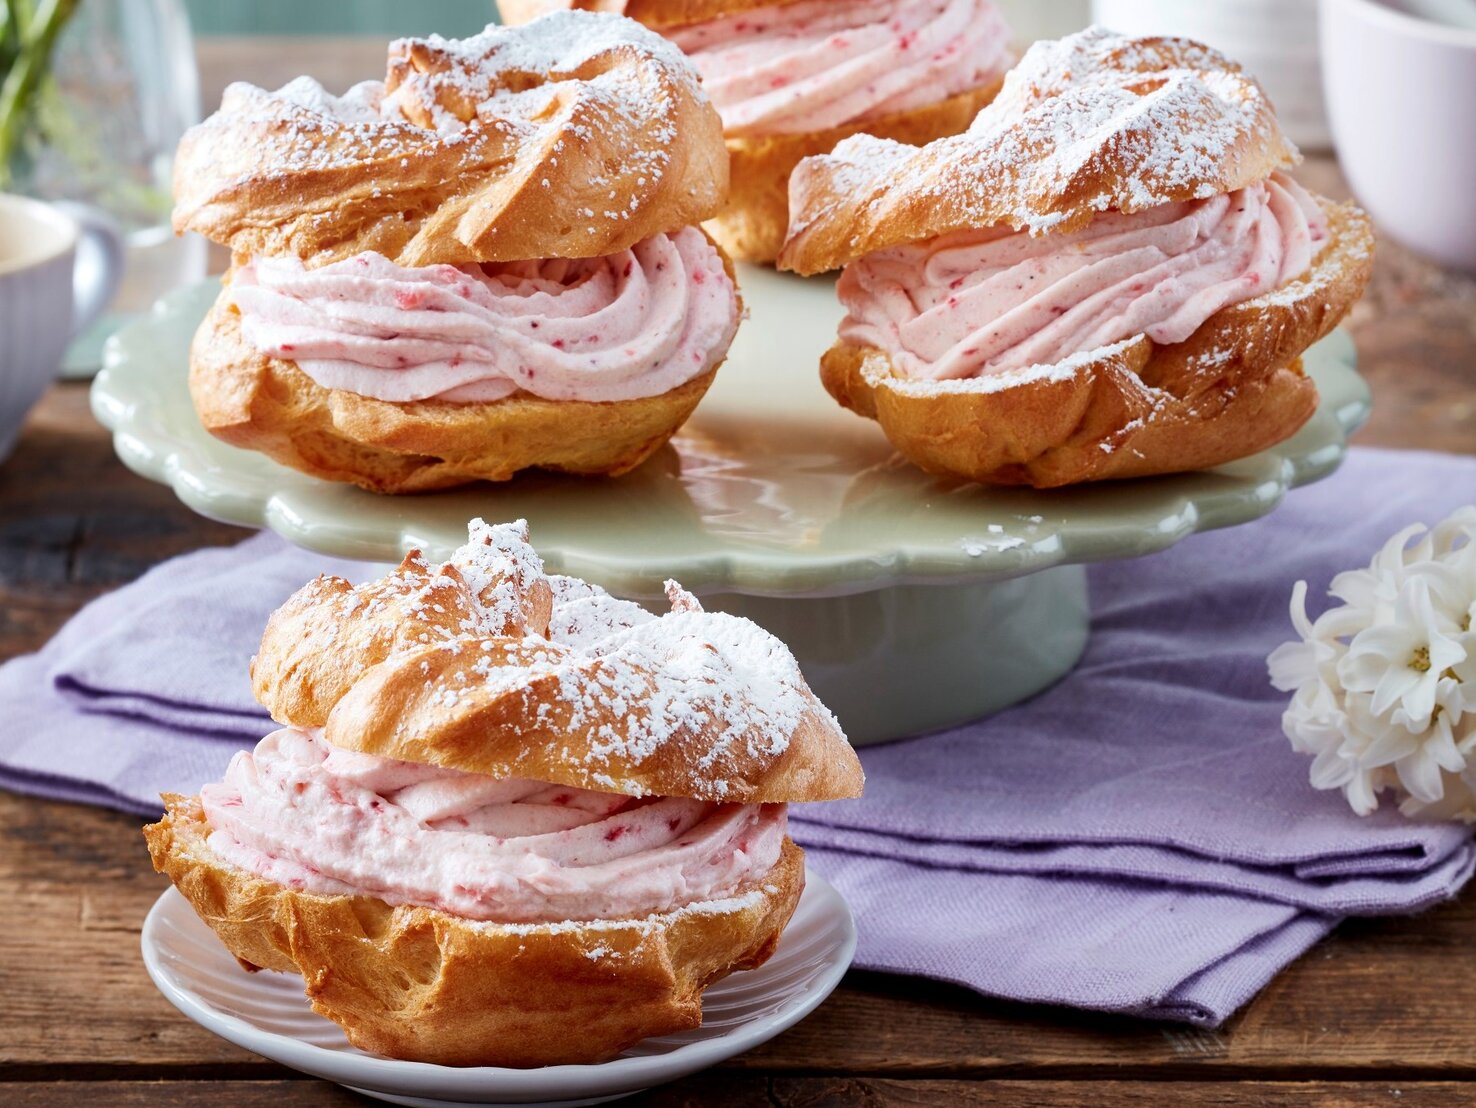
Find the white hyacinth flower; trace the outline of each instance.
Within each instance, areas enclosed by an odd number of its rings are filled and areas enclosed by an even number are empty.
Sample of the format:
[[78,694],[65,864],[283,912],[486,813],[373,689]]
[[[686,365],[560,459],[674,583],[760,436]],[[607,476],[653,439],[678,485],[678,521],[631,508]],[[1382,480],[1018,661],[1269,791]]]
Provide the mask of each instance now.
[[1341,602],[1311,621],[1306,611],[1307,583],[1298,581],[1291,596],[1291,619],[1297,638],[1276,648],[1267,659],[1272,685],[1293,694],[1283,717],[1283,728],[1295,750],[1313,757],[1309,779],[1318,789],[1339,789],[1359,815],[1376,810],[1381,793],[1392,792],[1406,815],[1476,821],[1476,579],[1476,505],[1459,510],[1432,530],[1414,524],[1388,539],[1367,568],[1345,571],[1334,578],[1328,594]]
[[1448,634],[1431,601],[1429,586],[1424,576],[1410,576],[1398,592],[1389,623],[1367,627],[1354,635],[1345,654],[1338,664],[1338,675],[1347,691],[1372,692],[1371,712],[1377,717],[1392,712],[1397,705],[1416,728],[1427,726],[1435,705],[1437,683],[1445,671],[1466,660],[1465,648]]

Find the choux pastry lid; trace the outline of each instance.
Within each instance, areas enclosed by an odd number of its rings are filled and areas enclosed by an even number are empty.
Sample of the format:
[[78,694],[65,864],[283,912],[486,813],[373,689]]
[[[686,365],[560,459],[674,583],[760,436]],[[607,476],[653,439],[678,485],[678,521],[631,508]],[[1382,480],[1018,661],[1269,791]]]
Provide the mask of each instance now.
[[251,669],[257,699],[284,725],[322,729],[325,741],[353,751],[503,777],[519,777],[626,795],[685,796],[717,802],[770,803],[835,799],[860,795],[861,765],[835,720],[808,688],[792,655],[780,641],[745,619],[703,611],[697,600],[669,581],[670,612],[659,617],[576,579],[546,575],[521,523],[490,527],[479,520],[471,524],[471,541],[441,566],[412,553],[388,576],[356,587],[339,577],[321,577],[297,592],[271,617]]
[[1217,51],[1183,38],[1130,38],[1095,27],[1060,40],[1036,42],[1007,76],[999,96],[981,111],[968,131],[918,148],[861,134],[843,141],[830,153],[801,161],[790,181],[791,225],[778,265],[805,275],[830,270],[875,251],[952,232],[1003,225],[1035,234],[1073,231],[1107,209],[1129,214],[1168,203],[1209,197],[1246,187],[1297,161],[1298,153],[1279,127],[1272,105],[1256,81]]
[[240,82],[227,88],[219,111],[184,135],[175,161],[175,225],[231,247],[237,256],[292,255],[313,266],[373,250],[404,266],[609,255],[650,237],[699,222],[716,212],[728,189],[728,162],[718,117],[689,62],[674,45],[635,22],[613,15],[570,10],[518,27],[491,26],[470,40],[404,39],[390,44],[386,81],[365,81],[338,97],[303,77],[272,93]]

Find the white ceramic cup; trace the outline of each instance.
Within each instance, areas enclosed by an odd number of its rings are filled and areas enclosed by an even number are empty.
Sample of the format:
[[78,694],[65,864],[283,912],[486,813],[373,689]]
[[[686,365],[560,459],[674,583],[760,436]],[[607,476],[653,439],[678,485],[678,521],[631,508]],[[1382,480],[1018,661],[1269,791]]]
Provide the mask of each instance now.
[[115,294],[123,272],[124,243],[116,228],[102,214],[80,205],[49,204],[20,196],[0,194],[0,462],[9,456],[25,416],[57,374],[63,354],[71,338],[97,318]]
[[1476,273],[1476,30],[1425,20],[1372,0],[1321,0],[1321,33],[1327,101],[1336,151],[1354,193],[1385,233],[1447,265]]

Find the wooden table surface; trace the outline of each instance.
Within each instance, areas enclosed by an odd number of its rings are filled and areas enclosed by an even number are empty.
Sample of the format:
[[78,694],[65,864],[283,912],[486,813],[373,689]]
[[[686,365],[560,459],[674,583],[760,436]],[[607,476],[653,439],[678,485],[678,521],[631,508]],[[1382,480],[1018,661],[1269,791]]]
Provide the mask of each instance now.
[[[1469,895],[1415,918],[1349,921],[1281,976],[1223,1029],[1211,1031],[996,1001],[921,980],[855,972],[813,1016],[771,1043],[708,1073],[628,1101],[632,1104],[1073,1104],[1183,1103],[1476,1104],[1476,897]],[[0,793],[0,1102],[8,1105],[145,1104],[277,1105],[363,1103],[350,1093],[294,1073],[213,1037],[176,1012],[155,990],[140,965],[139,930],[144,914],[166,883],[151,871],[134,816]],[[45,396],[0,477],[0,659],[37,648],[82,604],[179,552],[236,541],[244,532],[195,517],[168,492],[131,474],[114,458],[108,437],[88,414],[85,387],[64,384]],[[1375,396],[1375,415],[1359,443],[1476,453],[1476,280],[1444,272],[1384,242],[1372,288],[1350,322]],[[1303,178],[1329,194],[1345,191],[1332,162],[1313,159]],[[298,73],[302,59],[262,46],[258,63]],[[209,56],[207,73],[220,74],[221,59]]]

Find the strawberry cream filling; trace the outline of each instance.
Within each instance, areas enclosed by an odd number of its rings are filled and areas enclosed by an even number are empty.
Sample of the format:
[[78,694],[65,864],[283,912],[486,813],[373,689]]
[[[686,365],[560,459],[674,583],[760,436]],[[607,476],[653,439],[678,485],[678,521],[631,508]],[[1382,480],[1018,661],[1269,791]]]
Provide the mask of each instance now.
[[619,254],[593,258],[405,268],[371,251],[311,270],[291,257],[259,257],[238,269],[231,288],[246,343],[263,354],[293,361],[320,386],[392,402],[434,399],[457,402],[494,401],[520,391],[551,400],[618,401],[663,394],[709,371],[724,355],[738,325],[738,296],[719,253],[697,227],[655,236]]
[[818,131],[919,108],[995,81],[1009,65],[1009,29],[989,0],[804,0],[798,3],[750,10],[667,32],[690,57],[730,136],[755,136]]
[[1293,180],[1279,173],[1242,190],[1202,200],[1168,204],[1132,214],[1105,213],[1077,232],[1036,236],[1002,227],[949,234],[928,241],[875,252],[846,266],[836,288],[847,313],[838,331],[844,342],[884,350],[901,376],[928,379],[974,378],[1058,361],[1142,334],[1165,345],[1184,341],[1218,310],[1266,294],[1304,275],[1328,235],[1327,217],[1315,199]]
[[207,845],[222,860],[279,884],[314,893],[374,896],[391,904],[423,905],[468,919],[516,923],[620,918],[667,911],[733,894],[745,881],[762,877],[778,860],[786,831],[787,806],[719,804],[684,798],[636,798],[526,780],[505,779],[360,754],[331,747],[315,734],[288,728],[274,732],[234,758],[222,782],[203,787],[200,795],[211,830]]

